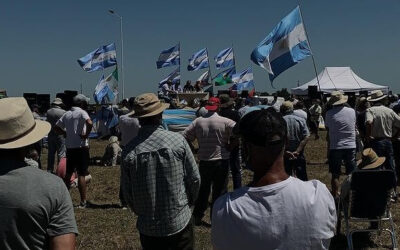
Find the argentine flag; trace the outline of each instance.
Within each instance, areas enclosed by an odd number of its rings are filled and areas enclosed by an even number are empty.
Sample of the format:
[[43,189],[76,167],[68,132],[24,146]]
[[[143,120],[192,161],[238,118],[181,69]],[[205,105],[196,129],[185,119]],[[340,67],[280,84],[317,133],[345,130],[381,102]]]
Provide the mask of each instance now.
[[111,44],[103,46],[91,52],[85,56],[77,60],[79,64],[85,71],[90,72],[101,70],[106,68],[117,64],[116,55],[116,50],[115,45],[116,44],[112,43]]
[[113,73],[106,78],[105,79],[103,74],[95,89],[94,95],[94,99],[96,103],[106,103],[113,102],[116,96],[117,92],[114,93],[109,84],[113,82],[114,78]]
[[208,56],[207,48],[204,48],[192,55],[192,56],[189,60],[189,64],[187,68],[189,72],[190,71],[197,70],[209,67]]
[[234,65],[234,57],[233,48],[227,48],[218,53],[218,54],[215,58],[216,63],[216,67],[217,69],[229,67]]
[[180,65],[180,44],[177,44],[177,45],[171,48],[161,51],[160,55],[157,62],[156,61],[157,69],[174,65]]
[[169,81],[169,80],[173,82],[173,83],[180,82],[180,71],[179,66],[177,69],[172,72],[164,79],[159,82],[159,88],[168,81]]
[[197,81],[204,82],[208,82],[210,77],[210,73],[208,69],[207,71],[202,74],[197,80]]
[[252,69],[250,66],[249,68],[239,73],[232,75],[232,82],[236,83],[234,84],[236,85],[232,88],[239,91],[250,88],[255,88],[253,74]]
[[307,38],[302,20],[299,5],[292,12],[281,20],[281,21],[273,30],[253,51],[251,55],[251,60],[256,64],[264,68],[268,71],[271,82],[281,73],[292,66],[303,60],[312,54],[310,48]]

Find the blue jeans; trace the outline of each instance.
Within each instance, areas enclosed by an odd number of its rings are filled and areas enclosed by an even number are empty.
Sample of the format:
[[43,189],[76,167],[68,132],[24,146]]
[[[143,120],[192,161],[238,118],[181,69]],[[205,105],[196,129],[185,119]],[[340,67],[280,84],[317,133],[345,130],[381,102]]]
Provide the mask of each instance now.
[[390,139],[375,139],[370,142],[370,146],[376,153],[379,157],[385,157],[386,159],[384,164],[385,169],[391,170],[395,171],[394,162],[394,156],[392,142]]
[[329,152],[329,172],[333,175],[340,175],[342,162],[344,162],[346,170],[346,174],[350,174],[356,167],[356,150],[355,148],[353,149],[331,149]]
[[56,136],[49,136],[48,139],[48,153],[47,170],[52,172],[54,168],[55,158],[55,153],[57,152],[58,161],[57,162],[63,157],[65,157],[66,150],[65,145],[65,140],[63,136],[62,135],[58,135]]
[[303,181],[308,181],[308,178],[306,170],[306,161],[304,156],[302,152],[297,158],[293,160],[289,160],[289,159],[285,157],[284,162],[285,166],[285,170],[287,173],[287,174],[292,176],[294,175],[299,179]]

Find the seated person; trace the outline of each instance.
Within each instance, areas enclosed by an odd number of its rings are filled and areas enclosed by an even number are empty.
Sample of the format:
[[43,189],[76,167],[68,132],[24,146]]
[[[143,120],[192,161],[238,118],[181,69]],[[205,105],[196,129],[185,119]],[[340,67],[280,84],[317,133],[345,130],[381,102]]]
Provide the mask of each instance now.
[[194,91],[194,87],[191,85],[191,81],[189,79],[184,86],[183,91],[184,92],[192,92]]
[[159,98],[163,100],[167,103],[169,103],[171,101],[170,94],[172,94],[176,92],[171,88],[173,88],[173,84],[171,80],[169,80],[163,84],[159,89],[159,93],[158,94]]
[[[374,170],[383,169],[383,165],[385,162],[385,157],[378,157],[375,151],[371,148],[367,148],[363,150],[362,155],[362,159],[357,162],[357,169],[353,170],[355,171],[361,171]],[[341,189],[340,198],[345,208],[346,209],[349,202],[349,195],[351,183],[351,175],[352,177],[351,173],[343,182],[341,186]]]
[[195,91],[198,92],[203,92],[202,85],[200,81],[196,81],[194,88]]
[[242,140],[243,157],[254,172],[253,180],[248,186],[237,189],[220,197],[214,204],[212,216],[212,241],[214,248],[219,250],[266,249],[329,249],[330,239],[334,236],[337,218],[334,200],[326,186],[318,180],[313,180],[305,182],[296,178],[288,176],[284,167],[284,152],[287,133],[286,124],[282,116],[272,108],[252,111],[245,115],[236,127]]
[[102,163],[103,161],[104,166],[115,166],[120,163],[121,158],[121,154],[122,150],[119,145],[118,139],[119,138],[115,136],[111,136],[109,139],[109,143],[106,148],[105,151],[105,152],[102,158]]

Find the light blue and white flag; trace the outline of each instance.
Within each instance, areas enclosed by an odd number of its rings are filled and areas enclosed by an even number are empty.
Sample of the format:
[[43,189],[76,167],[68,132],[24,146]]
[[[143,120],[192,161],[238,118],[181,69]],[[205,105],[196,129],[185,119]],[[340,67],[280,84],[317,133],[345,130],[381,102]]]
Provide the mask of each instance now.
[[210,77],[210,73],[208,69],[207,71],[202,74],[197,80],[197,81],[204,82],[208,82]]
[[156,61],[157,67],[157,69],[174,65],[180,65],[180,44],[177,44],[177,45],[171,48],[161,51],[160,55],[157,62]]
[[83,69],[84,70],[88,72],[91,72],[103,69],[117,64],[116,55],[116,50],[115,45],[116,44],[112,43],[111,44],[103,46],[91,52],[85,56],[77,60],[79,64]]
[[234,65],[235,64],[234,57],[233,48],[227,48],[218,53],[218,54],[215,58],[216,63],[216,67],[217,69],[229,67]]
[[232,81],[235,83],[236,87],[235,89],[239,91],[240,91],[244,89],[255,88],[253,74],[252,69],[250,66],[249,68],[239,73],[232,75]]
[[281,21],[273,30],[253,51],[251,55],[251,60],[256,64],[264,68],[268,71],[271,82],[281,73],[292,66],[303,60],[312,54],[310,48],[307,38],[302,20],[299,5],[292,12],[281,20]]
[[103,74],[95,89],[94,95],[94,99],[96,102],[97,103],[109,103],[113,102],[116,96],[117,92],[114,93],[114,92],[110,86],[109,85],[110,82],[109,79],[111,75],[106,78],[105,79]]
[[204,48],[192,55],[192,56],[189,60],[189,64],[187,68],[189,72],[190,71],[197,70],[209,67],[208,56],[207,48]]
[[177,69],[172,72],[164,79],[159,82],[159,87],[160,87],[168,81],[172,81],[172,83],[175,83],[179,81],[180,83],[181,74],[180,76],[180,71],[179,66]]

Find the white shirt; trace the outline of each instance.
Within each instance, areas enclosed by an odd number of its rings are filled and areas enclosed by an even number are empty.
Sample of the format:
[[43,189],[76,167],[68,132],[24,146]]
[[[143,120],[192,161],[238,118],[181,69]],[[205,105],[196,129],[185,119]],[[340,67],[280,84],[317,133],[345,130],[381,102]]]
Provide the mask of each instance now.
[[120,145],[122,146],[126,146],[133,138],[137,136],[140,127],[138,119],[136,118],[131,117],[127,115],[121,115],[119,119],[119,127],[121,134],[121,140]]
[[329,249],[330,240],[334,235],[337,219],[334,199],[324,184],[316,180],[304,182],[296,178],[290,177],[286,180],[275,184],[259,187],[243,187],[220,197],[214,204],[212,222],[212,243],[216,250],[238,250],[249,249],[253,250],[276,249]]
[[88,139],[83,139],[80,137],[86,133],[86,121],[90,118],[87,112],[78,107],[72,107],[70,111],[68,111],[57,121],[56,125],[58,126],[66,131],[66,138],[65,142],[66,148],[76,148],[87,147],[89,146]]
[[293,111],[293,114],[306,120],[307,122],[307,118],[308,116],[306,111],[305,113],[305,111],[301,109],[297,109]]
[[356,113],[354,109],[348,107],[342,106],[334,106],[332,109],[328,110],[326,114],[325,125],[329,130],[330,149],[352,149],[356,148]]
[[166,96],[169,94],[169,90],[170,90],[168,83],[166,83],[162,85],[161,90],[163,95]]

